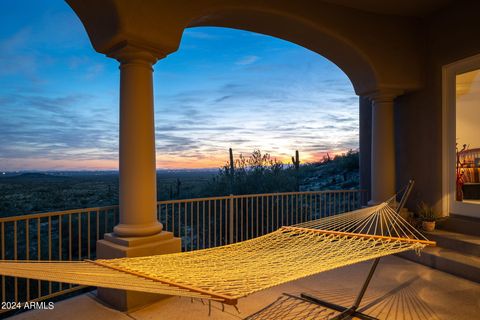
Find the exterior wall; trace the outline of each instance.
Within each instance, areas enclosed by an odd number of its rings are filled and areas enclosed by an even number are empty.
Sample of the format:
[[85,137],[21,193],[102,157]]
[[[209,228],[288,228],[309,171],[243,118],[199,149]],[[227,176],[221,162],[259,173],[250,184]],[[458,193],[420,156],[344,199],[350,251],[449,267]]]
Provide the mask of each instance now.
[[359,97],[359,129],[360,133],[359,142],[360,151],[359,155],[360,167],[360,188],[363,189],[368,190],[367,195],[367,199],[371,199],[370,188],[371,190],[371,127],[372,119],[371,106],[371,102],[369,98],[365,97]]
[[480,11],[480,3],[472,1],[457,1],[453,6],[440,11],[425,20],[425,37],[427,46],[425,50],[425,86],[423,90],[411,93],[397,98],[395,110],[397,164],[397,187],[404,186],[410,177],[414,178],[417,183],[408,205],[409,208],[414,209],[419,201],[424,201],[436,206],[437,210],[441,211],[442,183],[442,66],[473,55],[480,53],[480,21],[477,16]]

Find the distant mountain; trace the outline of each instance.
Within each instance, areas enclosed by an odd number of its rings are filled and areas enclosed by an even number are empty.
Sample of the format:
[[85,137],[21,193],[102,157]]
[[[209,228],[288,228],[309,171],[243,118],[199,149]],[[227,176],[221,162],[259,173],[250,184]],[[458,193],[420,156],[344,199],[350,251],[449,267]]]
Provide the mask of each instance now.
[[34,172],[26,172],[28,173],[23,173],[16,176],[14,177],[21,178],[42,178],[55,177],[51,175],[46,173]]
[[40,172],[26,172],[22,173],[19,173],[15,175],[8,175],[0,176],[0,177],[3,181],[7,180],[15,182],[16,181],[36,181],[43,180],[41,181],[49,180],[47,181],[57,180],[61,180],[66,177],[64,177]]

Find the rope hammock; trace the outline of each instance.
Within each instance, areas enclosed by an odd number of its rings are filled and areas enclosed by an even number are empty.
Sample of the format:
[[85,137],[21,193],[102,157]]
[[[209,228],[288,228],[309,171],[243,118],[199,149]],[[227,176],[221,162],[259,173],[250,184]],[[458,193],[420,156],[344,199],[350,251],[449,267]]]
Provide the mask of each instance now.
[[322,272],[368,260],[409,250],[419,251],[428,245],[436,245],[428,240],[406,221],[386,202],[378,205],[291,226],[284,226],[273,232],[257,238],[224,246],[190,252],[130,258],[88,260],[81,262],[0,261],[0,271],[1,275],[119,289],[214,300],[229,304],[236,304],[238,299],[267,288]]

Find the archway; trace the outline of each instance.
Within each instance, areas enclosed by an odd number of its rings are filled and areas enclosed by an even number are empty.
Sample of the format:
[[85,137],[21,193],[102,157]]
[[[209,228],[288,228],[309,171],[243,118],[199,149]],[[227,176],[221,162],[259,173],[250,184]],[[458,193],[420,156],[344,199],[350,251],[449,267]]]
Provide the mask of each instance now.
[[[164,233],[156,215],[155,137],[153,115],[153,86],[152,77],[153,65],[160,59],[177,50],[184,28],[205,25],[228,27],[247,30],[270,35],[287,40],[319,53],[336,63],[350,78],[358,95],[370,97],[372,104],[372,121],[371,166],[372,204],[389,198],[395,191],[395,161],[393,99],[406,91],[417,89],[421,85],[422,57],[418,52],[420,38],[416,36],[416,25],[407,19],[401,19],[320,1],[267,1],[245,0],[240,3],[235,0],[197,0],[186,6],[184,2],[164,1],[145,1],[141,3],[130,1],[67,0],[84,24],[95,50],[119,61],[120,68],[120,223],[114,229],[115,236],[124,238],[139,237],[150,238],[152,248],[159,251],[165,249],[165,243],[158,236]],[[142,254],[134,248],[119,248],[115,244],[106,242],[102,257],[113,257],[130,250],[130,255]]]
[[156,64],[155,78],[157,133],[157,168],[196,168],[221,167],[228,158],[228,149],[232,147],[236,155],[249,154],[255,149],[259,149],[286,163],[290,163],[292,155],[299,149],[302,163],[320,161],[327,153],[336,154],[358,148],[358,98],[348,77],[333,63],[316,53],[297,45],[277,38],[229,28],[187,28],[179,50]]

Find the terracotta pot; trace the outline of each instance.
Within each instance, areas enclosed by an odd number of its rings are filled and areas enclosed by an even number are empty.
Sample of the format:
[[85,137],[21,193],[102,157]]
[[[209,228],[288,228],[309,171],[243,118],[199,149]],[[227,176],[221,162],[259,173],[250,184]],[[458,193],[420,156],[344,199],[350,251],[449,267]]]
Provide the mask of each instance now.
[[434,230],[435,228],[435,221],[423,221],[422,223],[422,227],[424,231],[430,232]]
[[403,210],[400,212],[400,216],[407,221],[410,219],[410,212],[406,211],[408,210]]

